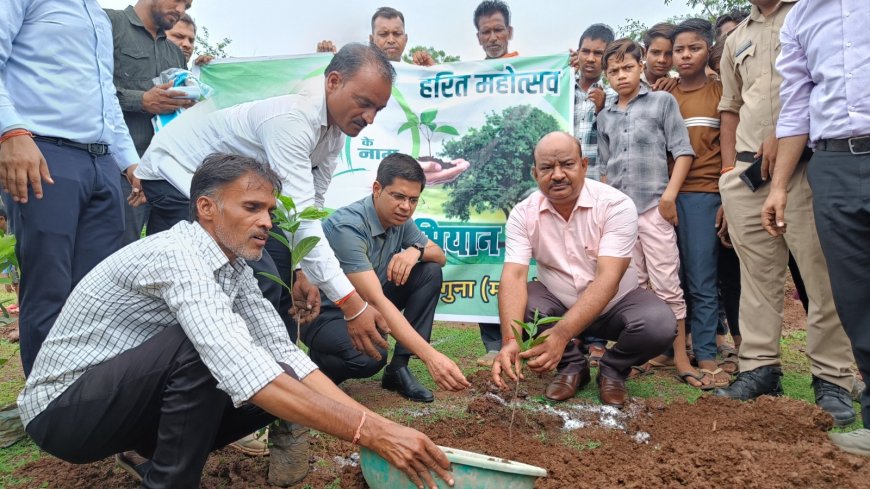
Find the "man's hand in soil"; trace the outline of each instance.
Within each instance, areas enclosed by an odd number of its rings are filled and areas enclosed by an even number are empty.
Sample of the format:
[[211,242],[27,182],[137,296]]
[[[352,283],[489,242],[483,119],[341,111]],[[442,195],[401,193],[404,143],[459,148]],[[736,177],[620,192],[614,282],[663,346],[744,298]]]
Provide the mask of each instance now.
[[162,114],[171,113],[181,108],[188,108],[194,105],[195,101],[178,97],[186,96],[184,92],[170,89],[174,83],[170,81],[152,88],[144,93],[142,101],[143,110],[152,114]]
[[[379,311],[372,305],[368,305],[361,315],[346,323],[353,347],[358,351],[380,361],[382,357],[376,346],[386,350],[389,345],[381,333],[385,335],[390,333],[389,327]],[[345,317],[351,317],[361,311],[366,302],[356,293],[351,299],[344,303],[341,308]]]
[[516,382],[524,378],[521,371],[521,361],[519,357],[520,349],[518,344],[514,339],[504,344],[501,349],[492,366],[492,380],[500,389],[508,389],[508,387],[501,377],[503,371],[512,381]]
[[293,286],[293,302],[294,306],[290,309],[290,314],[298,319],[300,325],[310,324],[319,314],[321,305],[319,289],[308,280],[303,271],[299,270],[295,272],[295,280]]
[[423,66],[432,66],[436,64],[429,52],[423,49],[419,49],[412,52],[412,61],[414,65]]
[[[371,423],[371,430],[363,430],[360,443],[371,448],[391,464],[407,475],[413,484],[420,488],[427,487],[436,489],[437,485],[428,470],[434,470],[438,476],[450,485],[454,486],[454,480],[449,470],[450,464],[444,453],[425,435],[413,429],[386,420],[387,426],[382,426],[378,423]],[[367,439],[367,433],[371,433],[371,439]]]
[[54,184],[48,169],[47,163],[32,137],[25,135],[8,138],[0,147],[0,184],[12,197],[15,202],[27,203],[28,197],[28,184],[32,187],[35,198],[39,199],[43,198],[42,181],[49,184]]
[[413,268],[421,257],[420,250],[410,247],[401,252],[394,254],[388,265],[387,272],[387,281],[392,282],[398,286],[404,285]]
[[550,329],[542,333],[539,337],[544,337],[547,339],[536,346],[525,351],[519,354],[519,358],[528,360],[527,365],[532,371],[540,373],[548,372],[556,368],[564,353],[565,347],[570,338],[564,337],[559,328],[560,322]]
[[470,167],[470,163],[464,159],[457,159],[450,162],[455,166],[442,169],[441,165],[433,161],[421,161],[420,164],[426,177],[426,182],[427,186],[442,184],[451,182]]
[[470,384],[457,365],[450,358],[439,352],[434,349],[428,357],[424,359],[425,364],[431,376],[438,386],[442,389],[450,391],[457,391],[462,390],[470,386]]

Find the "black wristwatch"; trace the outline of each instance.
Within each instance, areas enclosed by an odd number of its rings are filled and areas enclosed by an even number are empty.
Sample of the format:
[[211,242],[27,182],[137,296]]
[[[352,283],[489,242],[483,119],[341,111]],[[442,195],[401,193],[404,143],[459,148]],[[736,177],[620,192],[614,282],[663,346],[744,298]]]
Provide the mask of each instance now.
[[420,252],[420,255],[417,262],[421,262],[424,254],[425,249],[425,245],[416,244],[411,245]]

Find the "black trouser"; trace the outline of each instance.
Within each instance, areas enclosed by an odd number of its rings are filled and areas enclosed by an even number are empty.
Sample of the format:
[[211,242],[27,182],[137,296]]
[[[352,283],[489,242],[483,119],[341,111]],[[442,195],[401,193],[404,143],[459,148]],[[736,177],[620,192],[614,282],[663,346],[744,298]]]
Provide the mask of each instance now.
[[500,351],[502,344],[502,336],[499,323],[479,323],[480,333],[482,341],[487,352],[488,351]]
[[790,251],[789,256],[788,267],[792,277],[799,298],[806,314],[808,314],[809,298],[801,275],[796,261],[792,253]]
[[[870,302],[870,286],[867,281],[870,276],[870,155],[853,155],[847,152],[816,151],[809,164],[808,178],[813,194],[813,208],[818,235],[828,268],[835,305],[844,328],[851,342],[855,360],[865,380],[870,378],[870,314],[867,309]],[[870,428],[870,390],[865,389],[861,399],[864,428]]]
[[[309,355],[326,376],[337,384],[349,378],[368,378],[382,369],[386,363],[386,351],[379,348],[382,358],[379,362],[353,348],[342,311],[322,295],[321,313],[313,323],[302,328],[302,340],[309,348]],[[406,282],[402,287],[389,282],[382,286],[384,294],[403,314],[415,331],[426,341],[430,340],[435,310],[440,294],[442,279],[441,267],[437,263],[425,262],[414,266]],[[397,344],[394,353],[394,358],[412,355],[409,350],[401,344]]]
[[78,282],[96,265],[121,247],[124,228],[123,207],[116,160],[112,155],[96,156],[80,149],[37,140],[36,144],[43,155],[55,184],[43,186],[43,199],[35,199],[31,188],[28,192],[27,204],[15,203],[8,193],[4,193],[9,222],[16,236],[16,251],[21,271],[19,295],[20,305],[19,327],[21,359],[25,375],[29,375],[38,352],[69,295]]
[[[152,460],[152,468],[144,475],[143,488],[199,488],[202,471],[209,453],[270,423],[274,417],[251,404],[235,409],[228,395],[216,387],[216,381],[178,324],[169,327],[140,345],[88,370],[26,426],[26,431],[39,446],[50,454],[72,463],[90,463],[123,451],[132,450]],[[296,376],[288,365],[281,365],[287,373]]]
[[[611,378],[625,378],[633,365],[640,365],[663,352],[672,344],[677,333],[677,321],[669,306],[649,290],[637,288],[625,296],[590,324],[583,332],[600,338],[617,342],[604,355],[599,362],[602,373]],[[561,316],[569,309],[539,281],[527,282],[528,297],[524,321],[531,321],[536,309],[542,317]],[[557,372],[574,373],[586,367],[587,361],[577,340],[568,341],[557,368]],[[556,325],[552,323],[539,327],[539,334]]]
[[[285,284],[290,284],[290,252],[281,242],[270,238],[267,242],[261,260],[257,261],[246,261],[254,271],[254,275],[265,298],[275,307],[282,319],[292,340],[296,341],[296,325],[289,312],[292,305],[292,297],[282,286],[263,276],[258,272],[266,272],[281,277]],[[167,230],[181,221],[190,221],[189,199],[169,183],[163,180],[142,180],[143,191],[151,206],[146,233],[150,235]],[[273,230],[279,229],[273,224]]]
[[120,174],[120,183],[121,193],[123,200],[125,227],[123,241],[125,246],[139,239],[143,228],[148,221],[150,212],[151,205],[147,202],[136,207],[132,207],[126,200],[132,191],[132,187],[124,174]]
[[740,336],[739,323],[739,308],[741,288],[740,281],[740,266],[739,259],[734,249],[720,245],[718,264],[718,270],[720,305],[720,312],[724,312],[727,328],[721,319],[716,334],[725,335],[730,331],[731,336]]

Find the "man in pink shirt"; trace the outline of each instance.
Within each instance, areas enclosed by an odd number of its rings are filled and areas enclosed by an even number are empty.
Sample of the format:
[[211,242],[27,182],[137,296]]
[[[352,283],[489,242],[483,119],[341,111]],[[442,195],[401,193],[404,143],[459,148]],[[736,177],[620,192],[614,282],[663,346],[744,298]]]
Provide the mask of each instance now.
[[[630,261],[637,234],[637,210],[629,197],[608,185],[585,179],[588,163],[576,139],[567,133],[553,132],[541,139],[535,149],[533,175],[540,189],[515,206],[508,219],[505,263],[499,288],[499,313],[503,338],[502,347],[493,366],[493,379],[500,387],[507,387],[501,377],[502,372],[515,381],[523,359],[528,360],[528,367],[537,373],[557,369],[557,374],[544,393],[548,399],[559,401],[570,399],[590,381],[589,366],[581,350],[578,337],[585,332],[617,343],[601,358],[598,380],[601,403],[621,407],[627,398],[625,380],[632,365],[640,365],[669,348],[676,335],[676,319],[670,308],[650,291],[638,287],[637,273]],[[521,353],[511,326],[515,320],[530,320],[537,310],[543,316],[562,316],[562,320],[541,327],[542,343]],[[528,281],[529,262],[533,257],[537,262],[538,281]]]

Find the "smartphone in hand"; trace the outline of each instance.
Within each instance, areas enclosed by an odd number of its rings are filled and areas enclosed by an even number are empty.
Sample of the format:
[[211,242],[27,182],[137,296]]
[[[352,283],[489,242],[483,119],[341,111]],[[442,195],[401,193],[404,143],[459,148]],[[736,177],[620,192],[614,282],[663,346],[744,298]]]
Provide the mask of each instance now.
[[740,179],[754,192],[763,186],[769,181],[762,179],[761,173],[762,159],[758,157],[750,166],[739,175]]

